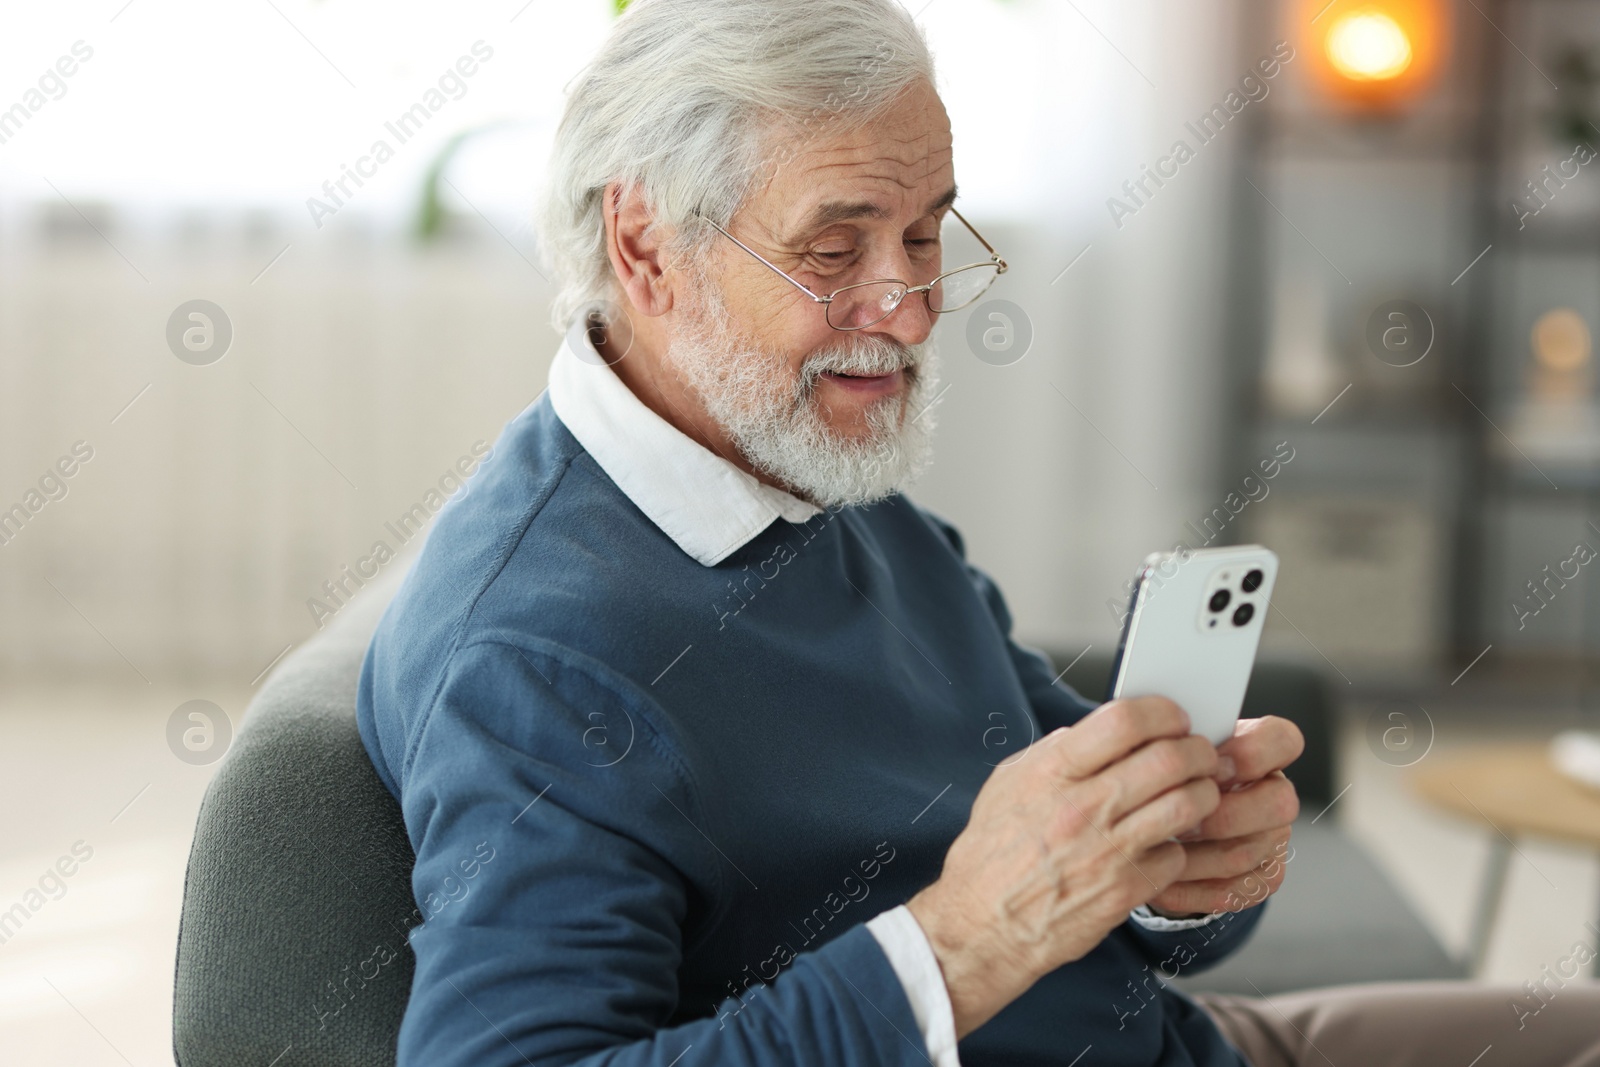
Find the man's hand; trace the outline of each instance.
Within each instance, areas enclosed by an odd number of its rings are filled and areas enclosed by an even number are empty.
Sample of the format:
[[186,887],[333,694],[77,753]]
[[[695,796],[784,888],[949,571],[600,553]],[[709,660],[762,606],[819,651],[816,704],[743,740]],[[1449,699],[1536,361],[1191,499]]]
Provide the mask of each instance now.
[[1185,848],[1169,838],[1211,816],[1218,809],[1217,750],[1203,737],[1189,735],[1189,717],[1170,699],[1147,697],[1106,703],[1071,727],[1055,730],[994,771],[975,798],[968,824],[948,851],[940,878],[907,903],[937,957],[950,997],[958,1038],[976,1029],[1045,974],[1090,952],[1137,907],[1167,888],[1185,869]]
[[1305,744],[1299,728],[1281,717],[1238,720],[1233,737],[1217,748],[1225,774],[1231,761],[1234,773],[1220,780],[1221,800],[1216,810],[1179,839],[1184,842],[1187,862],[1181,877],[1148,902],[1152,910],[1167,917],[1184,918],[1239,911],[1259,903],[1281,886],[1285,873],[1284,855],[1299,805],[1295,790],[1281,770],[1300,756]]

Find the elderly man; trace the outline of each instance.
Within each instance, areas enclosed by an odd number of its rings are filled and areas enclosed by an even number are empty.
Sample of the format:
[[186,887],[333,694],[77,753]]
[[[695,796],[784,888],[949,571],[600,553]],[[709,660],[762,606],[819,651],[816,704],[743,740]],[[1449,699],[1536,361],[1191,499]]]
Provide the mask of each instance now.
[[[566,332],[545,393],[509,424],[470,490],[449,504],[375,636],[361,675],[358,722],[377,769],[401,803],[416,855],[413,889],[427,920],[412,936],[417,967],[398,1052],[404,1067],[583,1064],[1010,1064],[1227,1065],[1308,1063],[1344,1052],[1354,1062],[1468,1062],[1486,1026],[1409,1039],[1405,997],[1324,998],[1309,1005],[1182,997],[1165,980],[1212,963],[1241,943],[1282,878],[1296,798],[1281,769],[1300,753],[1299,733],[1281,718],[1248,721],[1220,748],[1189,734],[1184,710],[1160,698],[1093,704],[1054,680],[1043,657],[1015,643],[999,590],[965,559],[959,533],[897,492],[927,461],[938,366],[930,339],[937,315],[970,305],[1005,268],[1001,258],[946,264],[940,235],[959,226],[950,130],[920,31],[894,0],[641,0],[574,86],[556,144],[542,230],[547,256],[563,283],[554,314]],[[1574,994],[1529,1026],[1515,1061],[1527,1064],[1580,1016]]]

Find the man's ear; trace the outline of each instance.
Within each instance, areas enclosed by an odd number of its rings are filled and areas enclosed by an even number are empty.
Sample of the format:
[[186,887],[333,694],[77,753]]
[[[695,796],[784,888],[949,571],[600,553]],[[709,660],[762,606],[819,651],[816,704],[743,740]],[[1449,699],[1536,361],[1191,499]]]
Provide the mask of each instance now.
[[603,209],[608,258],[619,285],[633,309],[646,316],[659,316],[672,308],[672,292],[663,270],[660,239],[649,230],[655,218],[637,185],[627,190],[618,182],[610,182],[604,190]]

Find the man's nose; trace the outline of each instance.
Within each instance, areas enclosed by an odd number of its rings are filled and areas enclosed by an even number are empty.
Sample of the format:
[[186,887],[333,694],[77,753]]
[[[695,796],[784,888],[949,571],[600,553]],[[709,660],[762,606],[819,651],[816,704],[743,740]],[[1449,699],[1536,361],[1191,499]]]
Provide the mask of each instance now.
[[859,332],[892,338],[907,347],[920,344],[929,338],[936,317],[930,309],[921,291],[907,294],[896,308],[885,319]]

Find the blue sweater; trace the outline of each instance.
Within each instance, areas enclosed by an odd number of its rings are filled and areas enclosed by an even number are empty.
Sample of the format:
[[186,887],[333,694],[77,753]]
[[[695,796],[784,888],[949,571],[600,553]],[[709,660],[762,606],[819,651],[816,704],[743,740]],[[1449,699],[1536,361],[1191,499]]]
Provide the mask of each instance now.
[[[902,497],[773,525],[714,568],[696,563],[640,512],[558,420],[546,394],[510,423],[473,483],[440,513],[417,562],[381,621],[361,670],[359,730],[381,778],[400,801],[416,859],[412,888],[426,921],[411,934],[417,967],[398,1045],[400,1067],[513,1067],[524,1064],[923,1065],[927,1055],[903,987],[865,922],[933,882],[977,792],[996,763],[1095,706],[1053,679],[1045,658],[1011,641],[1009,614],[994,584],[967,562],[956,530]],[[1203,968],[1240,944],[1258,917],[1259,907],[1186,932],[1153,932],[1128,920],[1086,956],[1051,973],[958,1046],[964,1066],[1070,1064],[1092,1044],[1094,1067],[1238,1067],[1242,1062],[1199,1008],[1156,978]]]

